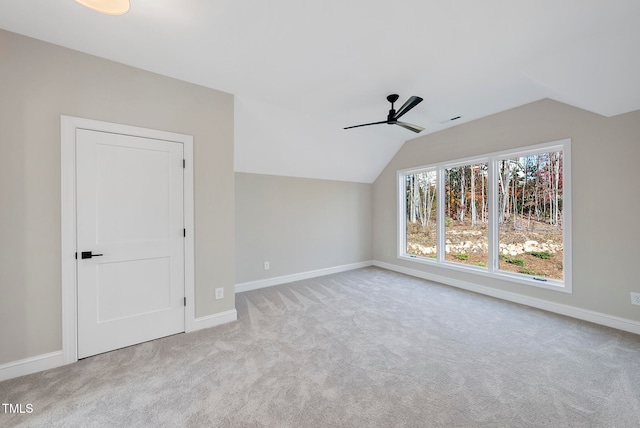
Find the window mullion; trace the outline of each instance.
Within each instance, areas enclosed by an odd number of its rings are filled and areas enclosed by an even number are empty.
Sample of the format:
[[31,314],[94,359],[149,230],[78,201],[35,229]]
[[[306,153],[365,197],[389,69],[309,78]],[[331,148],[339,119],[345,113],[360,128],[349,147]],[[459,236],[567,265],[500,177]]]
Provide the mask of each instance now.
[[436,222],[437,230],[437,244],[436,248],[437,252],[437,260],[439,264],[445,260],[445,247],[446,243],[445,220],[445,191],[444,168],[438,166],[437,171],[437,224]]

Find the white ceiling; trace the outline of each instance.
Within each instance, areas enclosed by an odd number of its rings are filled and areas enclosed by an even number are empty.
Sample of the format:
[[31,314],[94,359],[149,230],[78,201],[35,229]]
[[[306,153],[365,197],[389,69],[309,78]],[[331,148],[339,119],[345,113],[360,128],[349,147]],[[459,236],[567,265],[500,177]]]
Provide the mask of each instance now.
[[[640,109],[640,1],[636,0],[322,0],[131,0],[131,12],[119,17],[100,15],[70,0],[0,0],[0,28],[236,95],[235,118],[235,171],[366,182],[372,182],[404,141],[546,97],[608,116]],[[342,131],[342,127],[385,119],[389,106],[385,97],[393,92],[401,95],[397,107],[413,94],[426,100],[401,119],[427,128],[420,135],[396,126],[379,125]],[[453,123],[448,119],[463,116]]]

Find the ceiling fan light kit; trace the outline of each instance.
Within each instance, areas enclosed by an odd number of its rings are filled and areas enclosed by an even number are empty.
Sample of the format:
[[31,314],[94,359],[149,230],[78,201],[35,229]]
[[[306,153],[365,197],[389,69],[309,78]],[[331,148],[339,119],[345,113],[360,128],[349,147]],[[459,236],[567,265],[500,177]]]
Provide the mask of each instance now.
[[120,15],[124,14],[128,12],[130,7],[130,0],[74,0],[78,3],[86,7],[101,13],[111,15]]
[[346,127],[343,129],[348,129],[372,125],[380,124],[397,125],[417,133],[421,132],[424,128],[417,125],[399,121],[398,119],[412,109],[421,102],[424,100],[421,97],[413,96],[408,99],[397,111],[394,108],[394,104],[400,96],[396,94],[387,95],[387,101],[391,103],[391,108],[388,113],[386,121],[375,122]]

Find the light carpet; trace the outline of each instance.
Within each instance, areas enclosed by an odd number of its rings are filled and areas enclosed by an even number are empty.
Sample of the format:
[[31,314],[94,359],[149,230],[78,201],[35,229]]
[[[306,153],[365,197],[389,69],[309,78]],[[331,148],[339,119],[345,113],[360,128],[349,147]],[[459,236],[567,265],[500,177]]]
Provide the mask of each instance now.
[[238,322],[187,334],[182,334],[87,358],[77,363],[0,383],[0,399],[4,403],[32,403],[32,414],[13,415],[0,413],[0,426],[67,427],[180,427],[640,427],[640,336],[525,307],[373,267],[237,294]]

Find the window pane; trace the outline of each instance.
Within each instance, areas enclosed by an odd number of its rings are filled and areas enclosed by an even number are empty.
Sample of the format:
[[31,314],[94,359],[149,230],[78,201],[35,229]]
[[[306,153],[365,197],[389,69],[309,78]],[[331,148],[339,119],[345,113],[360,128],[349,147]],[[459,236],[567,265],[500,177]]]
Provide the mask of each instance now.
[[478,163],[445,169],[445,226],[446,236],[445,259],[449,261],[477,266],[486,267],[488,262],[488,197],[487,193],[488,185],[488,163]]
[[562,220],[563,174],[563,152],[557,151],[502,160],[498,162],[498,212],[499,234],[499,269],[539,277],[563,279],[563,243]]
[[417,173],[406,175],[406,250],[407,254],[426,257],[436,257],[436,178],[437,176],[436,171],[425,171]]

